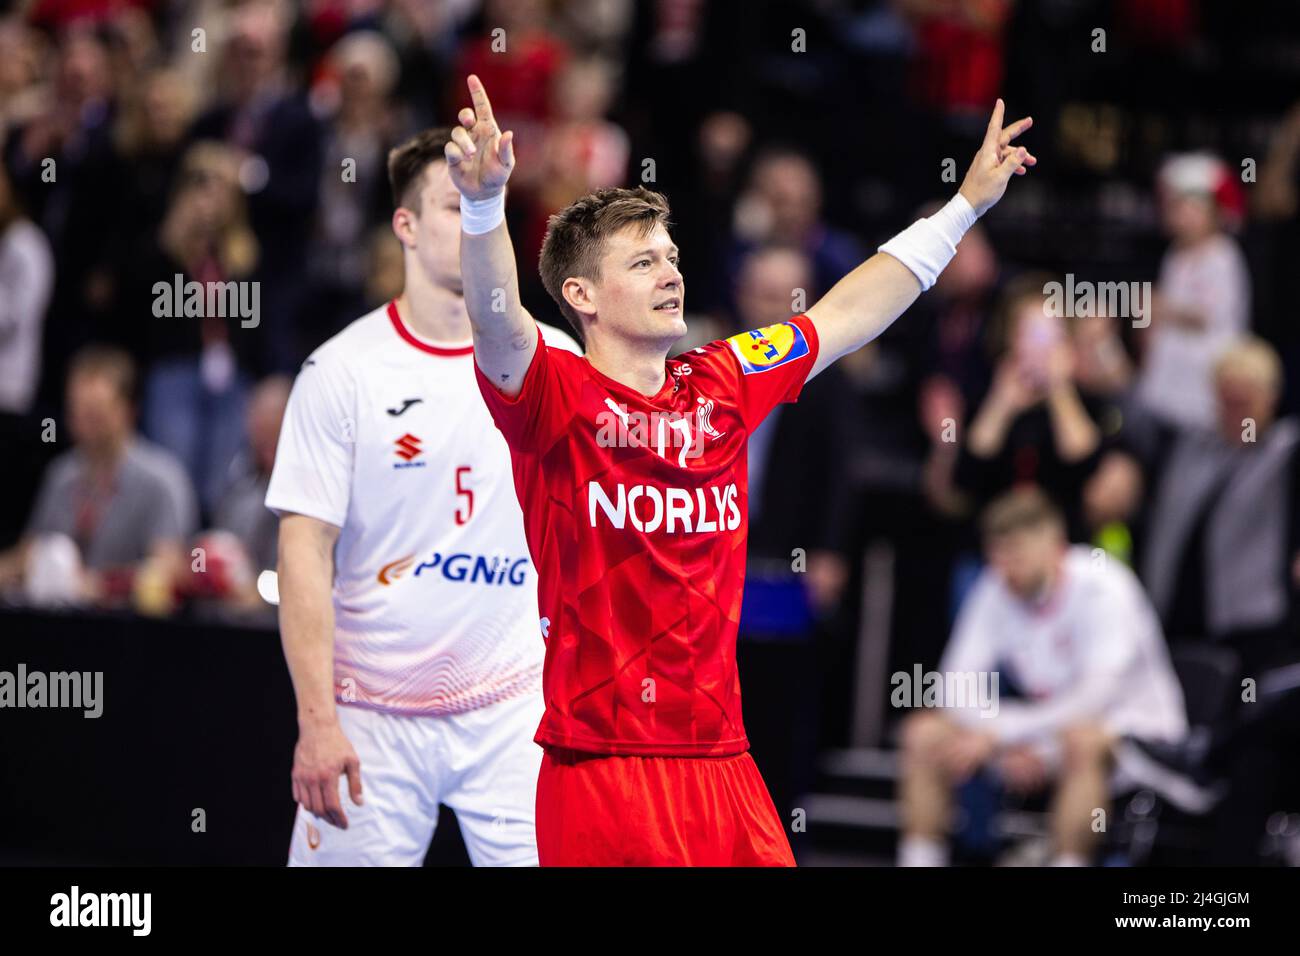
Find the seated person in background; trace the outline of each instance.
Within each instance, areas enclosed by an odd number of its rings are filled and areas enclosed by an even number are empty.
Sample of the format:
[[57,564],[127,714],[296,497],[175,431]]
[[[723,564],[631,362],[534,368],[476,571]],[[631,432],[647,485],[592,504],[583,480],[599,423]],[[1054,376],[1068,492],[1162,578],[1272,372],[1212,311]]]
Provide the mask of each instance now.
[[[940,667],[947,687],[966,675],[998,674],[989,700],[957,706],[947,693],[943,709],[917,711],[905,719],[902,730],[900,865],[945,865],[952,790],[986,764],[992,766],[1010,789],[1031,793],[1055,782],[1051,829],[1057,865],[1087,865],[1099,835],[1093,830],[1095,808],[1108,808],[1113,747],[1122,736],[1175,741],[1187,733],[1182,691],[1169,659],[1158,620],[1134,574],[1120,562],[1068,543],[1062,515],[1038,488],[1011,491],[991,504],[981,519],[988,564],[962,609]],[[996,689],[1011,682],[1027,699],[999,703]]]
[[259,572],[275,572],[277,560],[278,519],[264,504],[281,426],[293,382],[286,376],[276,374],[263,379],[251,392],[245,417],[246,447],[238,453],[223,483],[212,526],[193,541],[189,574],[182,577],[178,585],[180,594],[191,603],[191,608],[201,614],[211,611],[271,613],[258,590]]
[[68,429],[75,447],[54,459],[44,474],[35,509],[20,543],[0,556],[0,586],[23,582],[30,597],[46,594],[77,604],[120,604],[131,595],[139,609],[156,612],[170,608],[172,583],[188,562],[183,544],[196,528],[196,505],[193,491],[181,465],[165,451],[142,440],[135,434],[135,366],[129,355],[112,347],[89,346],[72,357],[67,384]]
[[1248,674],[1295,650],[1300,590],[1300,423],[1291,417],[1275,418],[1283,387],[1282,365],[1274,349],[1258,338],[1247,337],[1221,354],[1212,377],[1219,423],[1215,430],[1189,429],[1174,433],[1148,462],[1130,461],[1128,480],[1105,487],[1106,509],[1126,517],[1136,512],[1147,491],[1145,526],[1140,541],[1138,569],[1171,640],[1208,637],[1227,642],[1240,655]]
[[1074,345],[1065,319],[1048,312],[1045,287],[1051,278],[1033,273],[1010,283],[994,326],[999,354],[991,387],[965,431],[954,475],[955,486],[972,497],[977,508],[1020,483],[1033,483],[1049,489],[1064,508],[1072,538],[1084,537],[1082,490],[1099,457],[1103,437],[1093,414],[1076,386]]
[[215,514],[214,527],[232,532],[240,541],[257,570],[276,569],[279,518],[265,507],[265,496],[274,462],[280,429],[292,384],[288,376],[272,375],[261,381],[252,392],[246,417],[248,444],[234,465],[230,482],[222,494]]

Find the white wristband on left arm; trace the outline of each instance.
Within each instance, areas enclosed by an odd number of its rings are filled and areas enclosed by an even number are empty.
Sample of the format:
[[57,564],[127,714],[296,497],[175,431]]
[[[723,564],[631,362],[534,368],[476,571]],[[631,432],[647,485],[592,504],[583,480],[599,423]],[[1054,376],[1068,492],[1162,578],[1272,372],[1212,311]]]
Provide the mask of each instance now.
[[934,215],[919,220],[878,248],[879,252],[887,253],[897,259],[915,275],[924,291],[932,287],[940,274],[955,255],[956,247],[962,237],[979,217],[966,198],[959,193]]

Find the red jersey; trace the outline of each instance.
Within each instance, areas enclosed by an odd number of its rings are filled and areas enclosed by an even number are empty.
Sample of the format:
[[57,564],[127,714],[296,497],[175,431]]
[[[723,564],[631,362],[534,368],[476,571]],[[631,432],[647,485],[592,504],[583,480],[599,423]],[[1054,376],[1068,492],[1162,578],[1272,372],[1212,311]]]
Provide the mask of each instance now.
[[819,344],[811,320],[801,314],[790,321],[708,344],[666,361],[666,382],[652,398],[601,374],[585,358],[539,343],[518,397],[505,398],[476,366],[479,386],[494,420],[510,447],[515,487],[524,514],[525,534],[538,576],[538,600],[546,649],[543,684],[546,711],[535,739],[538,744],[604,754],[687,756],[729,755],[747,751],[735,648],[747,561],[747,438],[778,402],[795,401],[816,359]]

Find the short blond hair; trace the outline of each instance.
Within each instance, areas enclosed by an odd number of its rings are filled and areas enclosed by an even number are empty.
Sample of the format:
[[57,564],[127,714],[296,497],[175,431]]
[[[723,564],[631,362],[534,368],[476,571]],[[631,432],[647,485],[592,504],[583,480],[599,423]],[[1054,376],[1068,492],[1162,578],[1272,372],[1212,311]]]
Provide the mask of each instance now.
[[980,519],[981,530],[986,541],[1001,538],[1018,531],[1054,526],[1064,532],[1065,525],[1062,513],[1045,492],[1036,486],[1026,485],[1017,487],[994,499],[984,510]]
[[1246,335],[1223,351],[1215,363],[1214,372],[1216,381],[1226,374],[1240,374],[1276,393],[1282,390],[1284,377],[1282,361],[1274,348],[1264,340],[1254,335]]

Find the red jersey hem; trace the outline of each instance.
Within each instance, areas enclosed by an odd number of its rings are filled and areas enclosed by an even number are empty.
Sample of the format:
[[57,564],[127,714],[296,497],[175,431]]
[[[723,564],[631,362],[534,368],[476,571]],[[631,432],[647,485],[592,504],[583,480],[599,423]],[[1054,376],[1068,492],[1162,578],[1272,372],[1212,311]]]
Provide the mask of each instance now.
[[750,746],[746,736],[729,740],[703,744],[663,743],[640,741],[617,741],[551,733],[539,730],[533,741],[544,748],[552,747],[592,754],[619,756],[659,756],[704,757],[733,756],[747,752]]

